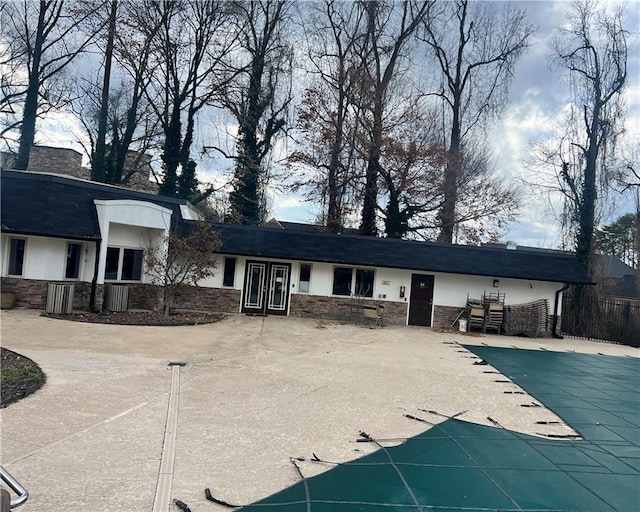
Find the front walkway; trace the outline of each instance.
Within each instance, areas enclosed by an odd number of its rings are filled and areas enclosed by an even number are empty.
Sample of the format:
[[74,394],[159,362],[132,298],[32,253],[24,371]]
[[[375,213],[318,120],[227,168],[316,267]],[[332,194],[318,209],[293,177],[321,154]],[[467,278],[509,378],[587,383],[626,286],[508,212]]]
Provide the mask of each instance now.
[[[300,477],[289,457],[311,458],[313,452],[325,460],[342,463],[376,451],[373,443],[356,443],[360,430],[378,438],[408,438],[424,432],[425,424],[404,417],[424,409],[448,416],[464,412],[458,419],[491,426],[496,422],[508,429],[524,433],[567,434],[573,430],[551,422],[560,420],[555,414],[540,408],[523,408],[520,404],[536,400],[531,396],[512,393],[521,390],[475,362],[479,360],[455,342],[637,356],[638,349],[570,340],[534,340],[489,336],[479,338],[454,334],[439,334],[420,328],[369,329],[288,318],[233,316],[218,324],[178,328],[114,326],[76,323],[44,318],[34,311],[2,311],[2,345],[34,359],[49,376],[44,389],[1,411],[1,463],[30,490],[31,496],[22,511],[152,510],[161,472],[170,397],[177,398],[177,417],[170,497],[187,503],[192,511],[224,509],[205,500],[204,489],[229,502],[243,504],[256,502],[298,482]],[[187,362],[180,370],[179,390],[171,390],[173,368],[170,362]],[[329,469],[326,465],[306,462],[303,469],[306,478]]]

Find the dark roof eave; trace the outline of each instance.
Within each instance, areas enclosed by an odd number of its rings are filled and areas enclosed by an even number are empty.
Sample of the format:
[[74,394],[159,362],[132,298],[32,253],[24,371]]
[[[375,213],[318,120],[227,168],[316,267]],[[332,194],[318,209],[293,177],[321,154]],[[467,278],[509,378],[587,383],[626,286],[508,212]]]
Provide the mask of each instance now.
[[100,235],[87,235],[83,236],[66,234],[62,233],[54,234],[34,231],[22,230],[18,230],[2,227],[1,232],[2,234],[6,234],[22,236],[34,236],[47,238],[66,239],[70,240],[89,241],[96,242],[102,240]]
[[436,273],[456,275],[471,275],[473,276],[523,280],[569,284],[574,285],[595,285],[595,282],[582,280],[552,279],[542,279],[541,277],[532,275],[517,275],[496,273],[496,274],[477,272],[458,272],[417,266],[413,267],[408,266],[400,268],[396,266],[345,260],[331,259],[324,259],[298,258],[279,254],[275,255],[259,252],[247,253],[227,251],[221,248],[217,252],[220,254],[240,256],[251,258],[287,259],[293,261],[318,262],[322,263],[384,268]]

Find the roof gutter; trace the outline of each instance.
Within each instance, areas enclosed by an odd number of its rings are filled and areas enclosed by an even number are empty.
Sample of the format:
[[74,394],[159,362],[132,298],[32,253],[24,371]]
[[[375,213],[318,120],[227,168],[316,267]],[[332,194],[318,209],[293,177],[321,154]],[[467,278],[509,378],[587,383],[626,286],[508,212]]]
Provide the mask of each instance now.
[[90,302],[89,306],[91,311],[95,313],[99,313],[100,309],[96,305],[96,299],[97,285],[99,266],[100,255],[101,245],[101,238],[96,241],[96,249],[94,269],[94,275],[91,284]]
[[563,287],[555,292],[554,311],[553,317],[552,332],[552,337],[558,339],[564,339],[562,335],[556,332],[557,328],[558,320],[558,312],[559,298],[560,294],[568,289],[570,285],[566,283]]

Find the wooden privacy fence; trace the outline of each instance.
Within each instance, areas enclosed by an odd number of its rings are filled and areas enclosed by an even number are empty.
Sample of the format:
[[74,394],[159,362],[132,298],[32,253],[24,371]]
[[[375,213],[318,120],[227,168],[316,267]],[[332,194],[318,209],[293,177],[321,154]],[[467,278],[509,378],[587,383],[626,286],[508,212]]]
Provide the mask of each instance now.
[[640,302],[628,299],[612,298],[575,297],[565,293],[562,303],[562,331],[567,334],[573,336],[617,342],[636,347],[640,347]]

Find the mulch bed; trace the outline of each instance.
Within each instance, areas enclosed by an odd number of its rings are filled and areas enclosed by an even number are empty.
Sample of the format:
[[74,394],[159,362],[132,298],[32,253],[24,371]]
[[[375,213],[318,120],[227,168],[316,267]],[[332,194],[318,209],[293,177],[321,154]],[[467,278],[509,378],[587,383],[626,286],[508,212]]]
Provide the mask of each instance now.
[[24,356],[5,348],[0,347],[1,380],[0,387],[0,408],[3,408],[10,404],[19,400],[33,393],[42,387],[46,381],[46,377],[38,365],[30,359]]
[[107,324],[122,325],[145,326],[175,326],[198,325],[214,323],[224,319],[226,315],[202,312],[179,312],[171,313],[169,317],[165,318],[163,312],[147,311],[105,312],[100,313],[86,312],[75,312],[71,314],[44,314],[45,317],[59,319],[82,322]]

